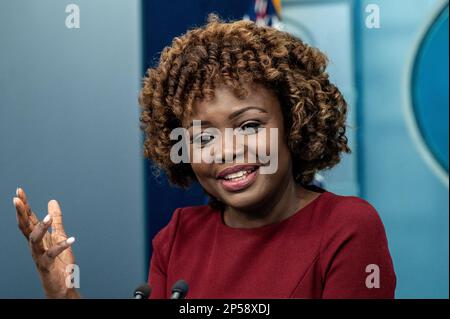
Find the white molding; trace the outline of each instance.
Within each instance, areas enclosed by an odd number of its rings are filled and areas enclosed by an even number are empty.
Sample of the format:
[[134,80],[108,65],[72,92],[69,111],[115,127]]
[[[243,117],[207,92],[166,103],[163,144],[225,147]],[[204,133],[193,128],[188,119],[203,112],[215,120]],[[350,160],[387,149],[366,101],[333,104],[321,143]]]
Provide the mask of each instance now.
[[410,83],[415,60],[422,42],[427,32],[434,22],[440,13],[448,4],[448,0],[440,0],[437,4],[427,20],[423,25],[417,35],[407,59],[405,70],[403,73],[403,91],[402,105],[403,107],[404,117],[413,143],[422,158],[433,173],[448,189],[449,187],[449,177],[448,173],[438,162],[425,143],[414,116],[411,93],[411,87]]

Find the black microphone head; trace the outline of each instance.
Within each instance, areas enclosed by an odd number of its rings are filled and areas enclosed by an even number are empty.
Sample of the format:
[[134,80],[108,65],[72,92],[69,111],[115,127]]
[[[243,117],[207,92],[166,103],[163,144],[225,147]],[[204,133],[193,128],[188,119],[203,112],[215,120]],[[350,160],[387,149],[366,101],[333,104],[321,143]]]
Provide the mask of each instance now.
[[179,299],[183,299],[187,294],[189,289],[189,287],[186,281],[182,279],[180,279],[173,285],[172,290],[172,294],[177,293],[179,293],[180,294]]
[[148,299],[151,293],[151,287],[146,283],[145,283],[136,288],[136,289],[134,293],[134,297],[140,296],[140,299]]

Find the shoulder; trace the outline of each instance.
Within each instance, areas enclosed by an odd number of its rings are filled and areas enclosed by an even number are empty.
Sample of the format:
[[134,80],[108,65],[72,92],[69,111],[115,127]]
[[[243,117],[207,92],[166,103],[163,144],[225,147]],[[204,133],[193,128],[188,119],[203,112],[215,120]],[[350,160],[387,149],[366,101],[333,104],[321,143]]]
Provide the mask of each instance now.
[[379,214],[373,205],[372,205],[366,200],[356,196],[347,196],[339,195],[329,192],[329,196],[326,202],[326,208],[324,211],[324,219],[325,226],[328,230],[332,229],[339,230],[345,229],[349,231],[366,231],[370,230],[375,231],[382,231],[384,234],[384,228]]
[[382,221],[375,207],[365,200],[355,196],[343,196],[330,193],[327,202],[327,208],[322,211],[322,226],[321,251],[323,255],[329,254],[330,258],[338,252],[351,255],[356,258],[365,255],[376,252],[386,256],[388,255],[388,243],[384,226]]
[[[321,213],[323,223],[320,256],[320,263],[322,275],[326,283],[323,298],[393,298],[395,289],[396,279],[393,265],[383,224],[375,207],[365,200],[354,196],[341,196],[330,193],[326,204],[327,208]],[[377,269],[376,278],[382,278],[381,287],[377,284],[373,287],[381,289],[372,289],[370,272],[374,266]]]
[[366,249],[378,249],[382,247],[387,247],[387,239],[385,229],[382,221],[378,212],[374,206],[364,199],[354,196],[346,196],[338,195],[329,192],[327,199],[324,203],[320,213],[321,224],[321,251],[327,250],[336,251],[349,246],[357,246]]
[[170,245],[175,239],[176,235],[180,233],[189,233],[191,234],[204,228],[205,226],[214,222],[214,214],[219,213],[212,209],[207,205],[201,205],[195,206],[180,207],[175,209],[168,224],[161,229],[153,239],[153,245],[158,245],[161,243],[166,243]]

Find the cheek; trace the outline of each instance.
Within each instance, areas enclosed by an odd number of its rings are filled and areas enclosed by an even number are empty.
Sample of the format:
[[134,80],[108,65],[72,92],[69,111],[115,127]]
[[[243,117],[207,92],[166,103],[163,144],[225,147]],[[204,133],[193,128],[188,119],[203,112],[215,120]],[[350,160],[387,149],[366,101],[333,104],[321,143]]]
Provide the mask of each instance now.
[[219,197],[217,190],[216,180],[214,176],[213,175],[213,169],[211,165],[212,164],[191,164],[191,167],[199,183],[207,193],[215,197]]
[[211,190],[207,189],[212,187],[208,185],[213,185],[216,181],[215,175],[213,167],[213,164],[209,164],[201,163],[193,164],[192,162],[191,167],[196,177],[198,182],[205,188],[209,191]]
[[274,133],[269,127],[263,131],[256,133],[258,134],[250,135],[245,137],[245,141],[246,147],[248,152],[256,155],[256,156],[260,155],[265,156],[263,155],[276,154],[278,150],[280,142],[278,135],[278,132]]
[[266,147],[271,152],[266,154],[270,154],[271,164],[272,170],[271,168],[272,173],[270,174],[275,180],[284,179],[291,169],[292,161],[291,153],[284,135],[282,129],[276,131],[276,135],[271,134],[272,140],[267,140]]
[[256,156],[259,162],[264,163],[271,158],[276,162],[285,166],[289,164],[291,156],[289,148],[283,134],[283,131],[273,127],[271,128],[267,128],[266,131],[258,133],[254,139],[247,139],[247,150],[249,154]]
[[194,173],[198,178],[200,178],[204,177],[207,171],[206,165],[199,163],[191,163],[191,166]]

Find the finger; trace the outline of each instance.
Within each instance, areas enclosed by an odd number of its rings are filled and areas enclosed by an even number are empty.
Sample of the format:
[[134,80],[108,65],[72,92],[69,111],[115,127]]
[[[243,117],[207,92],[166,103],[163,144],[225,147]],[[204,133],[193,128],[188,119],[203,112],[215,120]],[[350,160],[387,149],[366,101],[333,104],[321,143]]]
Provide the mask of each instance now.
[[71,246],[75,240],[75,238],[73,237],[68,238],[68,239],[61,241],[46,251],[47,256],[53,259],[54,258],[55,258],[62,252]]
[[13,199],[13,203],[15,207],[16,211],[16,216],[19,228],[27,239],[28,239],[30,234],[33,230],[34,226],[25,211],[25,208],[23,203],[19,198],[15,197]]
[[38,255],[42,254],[45,252],[45,248],[42,240],[48,229],[52,223],[51,216],[47,215],[42,222],[39,222],[34,228],[30,235],[29,240],[33,253],[37,254]]
[[53,221],[52,224],[52,232],[53,232],[59,235],[66,236],[65,231],[63,225],[61,208],[56,200],[52,200],[48,202],[48,212],[50,216],[51,216]]
[[31,234],[32,229],[31,222],[28,220],[23,219],[17,211],[16,209],[16,218],[18,226],[18,227],[24,236],[28,241],[29,237],[30,232]]
[[19,199],[21,199],[24,204],[25,210],[28,215],[29,217],[30,215],[30,219],[33,224],[36,225],[39,221],[36,216],[32,211],[29,204],[26,194],[23,189],[19,187],[19,188],[16,189],[16,194]]

